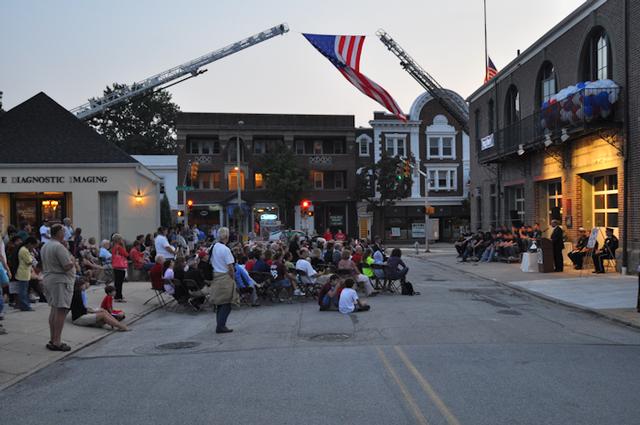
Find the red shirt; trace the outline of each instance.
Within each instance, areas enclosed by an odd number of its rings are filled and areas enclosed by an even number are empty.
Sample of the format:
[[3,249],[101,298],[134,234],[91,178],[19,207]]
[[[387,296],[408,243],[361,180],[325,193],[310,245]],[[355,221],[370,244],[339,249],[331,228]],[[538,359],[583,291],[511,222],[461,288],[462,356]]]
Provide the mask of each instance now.
[[164,291],[164,285],[162,273],[163,265],[158,263],[155,263],[149,272],[150,278],[152,284],[152,288],[156,290]]
[[359,253],[356,253],[352,254],[351,260],[357,265],[361,263],[362,261],[362,255]]
[[144,255],[136,248],[132,248],[129,253],[131,260],[132,258],[133,264],[135,269],[142,269],[144,265]]
[[247,272],[251,272],[253,269],[253,265],[254,267],[256,260],[254,259],[250,259],[252,260],[248,260],[245,264],[245,269]]
[[346,235],[344,233],[340,232],[338,232],[337,234],[336,232],[335,239],[338,241],[342,241],[346,240]]
[[107,311],[111,312],[113,309],[113,297],[109,295],[106,295],[103,299],[101,304],[101,308]]
[[333,240],[333,234],[329,231],[328,231],[324,233],[323,238],[328,241],[331,240]]

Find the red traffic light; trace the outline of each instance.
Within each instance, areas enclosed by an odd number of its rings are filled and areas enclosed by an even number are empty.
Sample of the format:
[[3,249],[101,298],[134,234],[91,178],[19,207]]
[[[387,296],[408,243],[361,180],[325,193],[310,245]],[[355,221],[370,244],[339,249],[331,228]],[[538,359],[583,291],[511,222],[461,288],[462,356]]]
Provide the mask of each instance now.
[[187,199],[187,207],[190,209],[192,209],[194,204],[193,200],[189,199],[188,201]]
[[301,200],[301,208],[305,210],[309,208],[311,205],[311,201],[307,200],[303,200],[302,202]]

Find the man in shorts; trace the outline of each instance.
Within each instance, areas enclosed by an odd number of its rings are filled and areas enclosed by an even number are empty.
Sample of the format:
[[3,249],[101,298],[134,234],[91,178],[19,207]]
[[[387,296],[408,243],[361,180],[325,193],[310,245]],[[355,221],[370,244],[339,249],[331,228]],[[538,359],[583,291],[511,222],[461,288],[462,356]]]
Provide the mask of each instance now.
[[75,279],[75,264],[73,256],[62,243],[65,235],[64,226],[57,224],[51,227],[51,240],[41,248],[41,258],[44,276],[43,281],[46,299],[51,308],[49,317],[50,335],[50,340],[46,347],[53,351],[70,351],[70,346],[61,342],[62,331],[66,317],[70,309],[73,295]]

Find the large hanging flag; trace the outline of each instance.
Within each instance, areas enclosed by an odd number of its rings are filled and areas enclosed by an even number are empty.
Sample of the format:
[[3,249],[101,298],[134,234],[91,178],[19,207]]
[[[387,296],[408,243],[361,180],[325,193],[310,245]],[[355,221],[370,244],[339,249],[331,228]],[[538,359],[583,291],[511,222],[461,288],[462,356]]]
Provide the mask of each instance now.
[[498,72],[495,66],[490,57],[487,57],[487,62],[485,76],[485,80],[484,82],[486,83],[492,79],[496,76]]
[[335,35],[303,34],[306,39],[336,67],[346,79],[363,93],[379,103],[392,113],[402,120],[406,122],[406,117],[391,95],[383,88],[360,72],[360,58],[365,38],[365,36]]

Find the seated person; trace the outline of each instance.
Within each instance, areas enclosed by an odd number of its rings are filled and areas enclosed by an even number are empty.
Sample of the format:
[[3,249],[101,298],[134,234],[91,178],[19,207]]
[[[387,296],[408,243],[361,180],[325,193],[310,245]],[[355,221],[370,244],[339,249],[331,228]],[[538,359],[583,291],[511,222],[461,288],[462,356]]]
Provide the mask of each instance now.
[[[204,280],[197,269],[191,269],[185,262],[185,257],[179,256],[173,262],[170,267],[165,270],[164,278],[166,283],[171,282],[174,291],[173,295],[176,300],[180,302],[186,302],[198,312],[202,305],[206,300],[206,296],[199,291],[205,286]],[[185,280],[191,280],[196,283],[196,287],[189,287]],[[175,281],[179,281],[179,286]]]
[[273,279],[272,284],[273,288],[285,288],[290,296],[292,295],[293,286],[293,282],[288,278],[288,273],[283,261],[282,260],[282,252],[278,252],[273,255],[273,262],[270,268],[270,271]]
[[594,269],[593,273],[605,273],[604,266],[604,259],[615,259],[615,252],[619,246],[619,242],[617,237],[613,233],[613,228],[606,228],[606,237],[602,249],[594,250],[592,255],[595,271]]
[[319,292],[318,297],[318,302],[320,311],[324,311],[333,310],[337,309],[340,297],[340,294],[343,287],[342,281],[338,275],[332,274],[329,279],[323,286]]
[[355,312],[364,311],[368,311],[371,307],[359,299],[356,291],[352,289],[355,283],[353,279],[349,278],[344,281],[344,287],[340,293],[339,302],[339,311],[344,314],[349,314]]
[[313,267],[309,261],[309,250],[306,248],[302,248],[300,251],[299,258],[295,265],[295,269],[305,273],[301,276],[301,282],[307,285],[312,285],[316,283],[316,278],[318,275],[318,273]]
[[312,267],[316,270],[317,270],[321,269],[325,267],[325,264],[322,258],[322,252],[320,248],[314,248],[311,252],[310,263]]
[[[235,275],[236,287],[240,290],[246,290],[251,292],[251,306],[255,307],[259,306],[256,284],[256,282],[250,277],[243,264],[235,263]],[[244,259],[240,259],[240,263],[244,263]]]
[[129,331],[128,327],[114,318],[111,314],[106,311],[101,309],[95,310],[87,307],[83,301],[85,289],[89,287],[89,282],[81,278],[76,280],[74,291],[70,308],[71,310],[72,324],[79,326],[85,326],[102,327],[106,324],[112,327],[112,329],[118,329],[122,331]]
[[159,291],[164,292],[163,270],[164,258],[162,255],[157,255],[155,259],[155,263],[151,269],[150,268],[149,274],[153,289]]
[[100,248],[98,257],[102,262],[103,265],[111,265],[112,255],[110,251],[109,252],[110,242],[107,240],[103,240]]
[[100,278],[104,269],[104,267],[99,264],[99,260],[95,259],[92,255],[90,249],[80,251],[80,263],[81,269],[84,274],[88,275],[92,283],[97,282],[97,280],[105,280]]
[[407,273],[408,273],[409,269],[406,265],[401,258],[402,253],[399,248],[394,248],[387,262],[386,273],[387,273],[386,277],[394,280],[399,279],[403,283],[405,282]]
[[174,269],[173,271],[174,262],[171,258],[164,261],[162,270],[163,286],[164,292],[170,295],[175,296],[176,294],[176,290],[173,281],[174,277]]
[[578,270],[582,269],[583,265],[584,258],[590,250],[587,246],[589,240],[589,236],[584,228],[580,227],[578,230],[579,234],[579,237],[573,250],[568,253],[568,256],[574,265],[574,269]]
[[467,245],[472,239],[473,234],[469,233],[467,234],[462,234],[457,240],[454,244],[454,246],[458,254],[458,257],[462,257],[462,256],[466,249]]
[[[373,264],[379,265],[383,265],[385,260],[384,257],[384,253],[380,250],[375,250],[373,254],[374,263]],[[375,276],[379,279],[384,279],[384,270],[380,268],[376,268],[378,269],[373,269],[374,271]]]
[[371,280],[375,277],[374,270],[371,266],[375,261],[373,258],[373,254],[372,249],[368,248],[363,252],[362,270],[363,274]]
[[361,273],[353,261],[350,259],[351,255],[350,250],[344,249],[341,253],[341,259],[338,264],[338,270],[342,270],[347,272],[364,287],[367,296],[374,296],[378,293],[374,289],[369,278]]
[[113,297],[116,291],[114,287],[110,285],[106,285],[104,289],[106,295],[103,299],[101,304],[101,308],[111,314],[116,320],[121,321],[125,318],[125,313],[121,310],[113,310]]
[[209,254],[205,251],[199,251],[197,256],[198,258],[197,269],[199,270],[202,277],[205,281],[209,283],[213,281],[213,269],[211,264],[209,260]]

